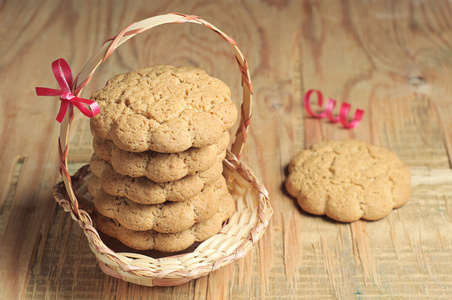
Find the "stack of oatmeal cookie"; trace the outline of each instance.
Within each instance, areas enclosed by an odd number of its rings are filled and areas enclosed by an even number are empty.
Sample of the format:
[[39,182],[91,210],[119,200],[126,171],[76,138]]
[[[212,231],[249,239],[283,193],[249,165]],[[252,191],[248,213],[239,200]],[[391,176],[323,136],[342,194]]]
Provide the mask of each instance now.
[[91,130],[94,136],[93,143],[94,152],[90,164],[93,175],[88,186],[100,217],[95,219],[98,229],[108,235],[115,237],[127,246],[140,250],[152,249],[167,252],[183,251],[195,242],[203,241],[217,233],[221,228],[222,222],[229,218],[235,210],[235,203],[227,188],[223,173],[223,162],[230,137],[228,131],[236,121],[238,111],[230,98],[230,90],[223,82],[206,74],[202,69],[191,67],[174,67],[161,65],[115,76],[107,82],[105,88],[93,94],[92,98],[100,106],[100,113],[91,120]]

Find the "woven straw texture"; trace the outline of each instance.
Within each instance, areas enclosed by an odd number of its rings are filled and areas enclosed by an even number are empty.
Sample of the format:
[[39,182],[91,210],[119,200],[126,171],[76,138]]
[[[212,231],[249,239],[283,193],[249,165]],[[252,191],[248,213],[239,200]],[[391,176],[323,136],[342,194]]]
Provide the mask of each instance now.
[[92,204],[90,197],[86,190],[86,182],[91,175],[88,165],[82,168],[72,177],[67,169],[68,143],[68,134],[73,118],[72,106],[68,111],[61,125],[59,143],[60,172],[64,181],[56,186],[54,196],[59,203],[83,229],[88,239],[90,247],[97,258],[101,269],[109,275],[137,284],[149,286],[168,286],[179,285],[207,274],[246,255],[263,235],[273,212],[269,200],[268,192],[245,164],[240,161],[251,118],[252,86],[247,62],[234,40],[213,25],[196,16],[173,13],[154,17],[129,25],[117,35],[107,40],[88,62],[76,78],[72,87],[73,94],[79,96],[83,89],[90,81],[97,67],[108,59],[117,47],[135,35],[157,26],[165,24],[179,24],[188,22],[202,25],[220,35],[233,49],[242,78],[243,98],[240,123],[236,135],[235,141],[224,162],[224,174],[229,188],[236,202],[237,210],[218,234],[198,245],[192,252],[163,258],[153,258],[146,255],[135,253],[115,252],[106,245],[94,227],[89,211]]

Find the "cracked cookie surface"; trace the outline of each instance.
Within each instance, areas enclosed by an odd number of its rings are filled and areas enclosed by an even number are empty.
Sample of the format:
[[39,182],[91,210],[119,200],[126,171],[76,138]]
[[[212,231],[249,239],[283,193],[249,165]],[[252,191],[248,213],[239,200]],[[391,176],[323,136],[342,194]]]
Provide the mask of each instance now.
[[91,99],[97,102],[101,112],[90,120],[91,132],[96,136],[113,141],[121,149],[132,152],[141,152],[149,150],[166,153],[174,153],[184,151],[191,147],[205,147],[213,144],[219,140],[224,132],[232,127],[237,117],[237,109],[230,97],[230,90],[223,82],[206,74],[202,69],[188,66],[176,67],[160,65],[118,75],[109,80],[104,88],[92,95]]
[[159,204],[168,201],[184,201],[199,194],[204,187],[216,181],[221,176],[223,169],[222,161],[217,161],[207,170],[183,177],[179,180],[161,183],[155,182],[145,177],[134,178],[116,173],[110,163],[102,159],[94,152],[90,161],[90,167],[93,174],[99,179],[104,190],[110,195],[122,197],[126,197],[137,203],[144,204]]
[[377,220],[386,216],[395,208],[400,207],[406,203],[410,196],[410,172],[408,166],[397,157],[394,152],[382,147],[376,146],[358,140],[348,140],[344,141],[323,141],[314,145],[308,150],[303,150],[294,157],[289,165],[289,175],[286,180],[287,191],[296,198],[301,208],[307,212],[317,215],[326,215],[335,220],[343,222],[352,222],[360,219]]
[[222,161],[225,157],[230,138],[229,133],[224,132],[219,142],[209,146],[200,148],[192,148],[180,153],[160,153],[152,151],[140,152],[127,152],[116,147],[112,141],[96,137],[93,140],[93,147],[96,154],[105,160],[110,162],[114,170],[120,174],[135,177],[140,177],[144,176],[155,182],[165,182],[179,180],[187,175],[191,175],[197,172],[207,170],[218,160]]
[[117,239],[125,245],[134,249],[141,250],[155,250],[163,252],[174,252],[181,251],[189,247],[194,243],[204,241],[218,233],[222,227],[222,223],[232,216],[235,211],[235,201],[231,195],[227,193],[221,203],[218,212],[211,218],[203,222],[195,224],[188,229],[177,233],[160,233],[154,230],[142,231],[136,231],[128,229],[123,226],[116,220],[97,214],[95,218],[95,226],[104,233]]

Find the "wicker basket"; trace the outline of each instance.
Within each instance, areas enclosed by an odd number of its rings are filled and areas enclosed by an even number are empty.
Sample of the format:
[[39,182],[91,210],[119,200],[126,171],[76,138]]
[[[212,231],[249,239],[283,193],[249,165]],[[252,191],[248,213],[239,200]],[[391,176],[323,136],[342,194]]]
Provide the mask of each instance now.
[[155,258],[136,252],[116,252],[107,247],[99,234],[94,227],[90,213],[90,197],[86,191],[86,180],[90,175],[89,166],[82,167],[72,178],[67,169],[68,141],[68,134],[73,117],[72,105],[61,124],[59,143],[60,171],[64,180],[55,187],[54,197],[63,208],[79,223],[88,239],[90,247],[96,256],[100,267],[105,273],[132,283],[149,286],[169,286],[178,285],[203,276],[245,256],[259,240],[264,233],[273,212],[270,205],[267,191],[246,165],[239,161],[247,135],[247,130],[251,119],[252,86],[246,60],[234,40],[211,24],[198,17],[173,13],[154,17],[132,24],[124,29],[116,36],[106,41],[88,62],[75,80],[71,89],[77,97],[90,80],[98,66],[108,58],[118,46],[135,35],[157,26],[165,24],[173,24],[189,22],[202,25],[214,31],[230,44],[235,54],[242,78],[243,96],[240,125],[234,142],[224,161],[224,174],[231,192],[236,202],[237,211],[226,223],[218,234],[199,244],[192,252],[160,258]]

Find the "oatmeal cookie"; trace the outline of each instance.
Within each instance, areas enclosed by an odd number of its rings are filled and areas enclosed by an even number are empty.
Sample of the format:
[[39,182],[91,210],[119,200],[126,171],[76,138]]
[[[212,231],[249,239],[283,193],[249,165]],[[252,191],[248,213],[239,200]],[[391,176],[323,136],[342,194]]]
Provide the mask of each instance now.
[[203,222],[195,224],[188,229],[177,233],[160,233],[154,230],[142,231],[136,231],[128,229],[123,226],[116,220],[97,214],[95,220],[95,225],[99,230],[108,235],[114,237],[127,246],[137,250],[155,250],[163,252],[174,252],[181,251],[189,247],[194,243],[204,241],[218,233],[222,227],[222,223],[232,216],[235,211],[235,202],[229,192],[222,201],[218,212],[211,218]]
[[91,132],[96,136],[113,141],[121,149],[131,152],[141,152],[149,150],[166,153],[174,153],[184,151],[191,147],[205,147],[216,143],[221,137],[224,132],[231,128],[236,120],[238,112],[230,96],[230,90],[223,82],[206,74],[202,69],[188,66],[176,67],[160,65],[118,75],[109,80],[103,89],[93,94],[91,99],[97,102],[101,112],[90,120]]
[[111,195],[128,198],[136,203],[145,204],[158,204],[167,201],[184,201],[200,193],[204,187],[214,182],[221,176],[223,169],[222,161],[218,161],[211,167],[208,170],[190,175],[178,180],[162,183],[157,183],[145,177],[134,178],[116,173],[113,169],[110,163],[102,159],[94,153],[91,158],[90,165],[91,170],[94,176],[98,177],[104,190]]
[[224,197],[228,192],[225,180],[222,176],[211,185],[207,186],[197,195],[186,201],[174,202],[168,202],[163,204],[149,205],[138,204],[126,198],[109,195],[102,188],[99,181],[96,177],[92,177],[88,184],[88,189],[94,200],[94,204],[98,212],[103,215],[117,220],[123,226],[129,229],[139,231],[153,230],[164,233],[176,233],[187,229],[196,223],[203,222],[209,219],[218,212],[219,206]]
[[176,153],[160,153],[152,151],[140,152],[127,152],[116,147],[112,141],[96,137],[93,140],[93,147],[96,154],[105,160],[110,162],[113,168],[117,173],[134,177],[140,177],[145,176],[155,182],[163,182],[174,181],[195,173],[209,169],[216,162],[225,158],[227,148],[230,138],[229,133],[225,132],[219,142],[209,146],[201,148],[190,148],[184,152]]
[[296,197],[301,208],[307,212],[318,215],[326,215],[335,220],[343,222],[352,222],[360,219],[377,220],[386,216],[395,208],[400,207],[406,203],[410,196],[410,171],[407,165],[400,160],[392,151],[360,141],[352,140],[344,141],[324,141],[314,145],[311,149],[302,151],[293,158],[289,166],[289,175],[286,181],[286,188],[291,195]]

